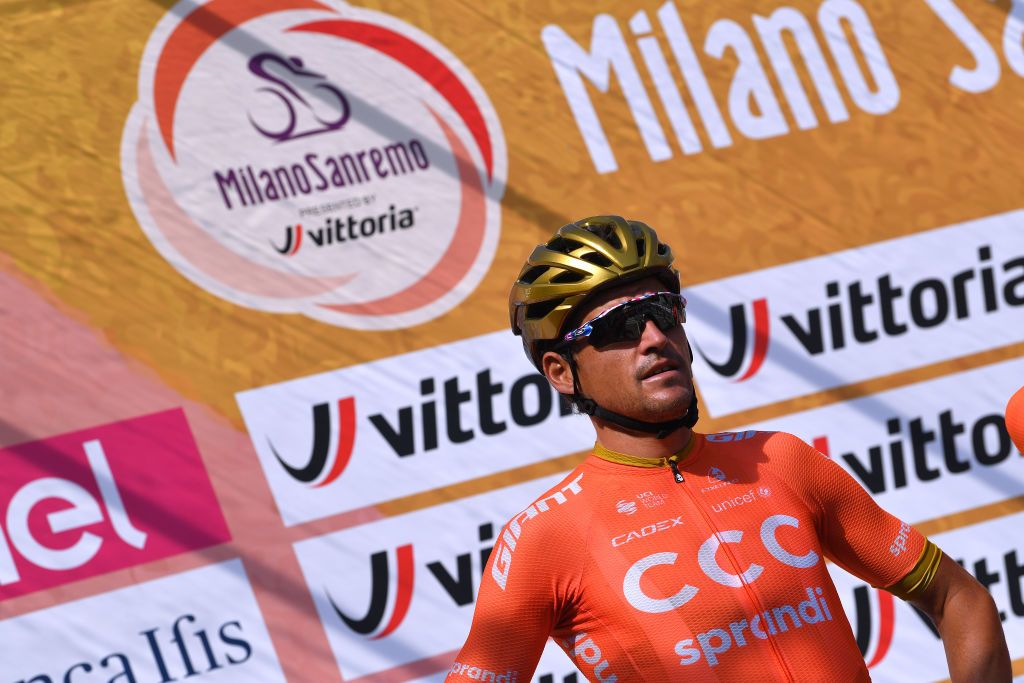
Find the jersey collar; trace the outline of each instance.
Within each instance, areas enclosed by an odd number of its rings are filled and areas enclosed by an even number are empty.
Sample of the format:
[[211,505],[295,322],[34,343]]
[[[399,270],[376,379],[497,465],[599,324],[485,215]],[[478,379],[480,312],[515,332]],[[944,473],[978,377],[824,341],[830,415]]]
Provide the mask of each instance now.
[[695,448],[700,435],[691,432],[691,437],[683,448],[669,456],[660,458],[647,458],[626,454],[611,450],[596,442],[592,452],[597,457],[610,462],[631,466],[645,468],[669,467],[673,463],[677,464],[683,461]]

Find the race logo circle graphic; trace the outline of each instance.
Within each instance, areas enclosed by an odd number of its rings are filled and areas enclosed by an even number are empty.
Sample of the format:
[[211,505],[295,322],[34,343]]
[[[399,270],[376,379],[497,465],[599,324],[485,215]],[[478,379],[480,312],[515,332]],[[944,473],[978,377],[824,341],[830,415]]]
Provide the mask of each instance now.
[[504,137],[491,102],[467,68],[433,38],[391,16],[328,0],[214,0],[202,5],[183,0],[156,27],[143,53],[138,96],[122,135],[122,173],[127,195],[137,220],[160,254],[188,279],[209,292],[237,304],[267,312],[300,313],[331,324],[358,329],[393,329],[415,325],[439,316],[462,301],[481,280],[496,252],[507,165]]

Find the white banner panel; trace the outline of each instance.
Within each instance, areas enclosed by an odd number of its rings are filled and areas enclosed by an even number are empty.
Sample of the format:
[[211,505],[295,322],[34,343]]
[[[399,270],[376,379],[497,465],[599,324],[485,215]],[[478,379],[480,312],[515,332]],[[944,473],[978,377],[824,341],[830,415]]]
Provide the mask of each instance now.
[[[75,681],[132,681],[162,683],[184,679],[201,683],[252,681],[286,683],[241,560],[236,559],[135,585],[6,620],[0,622],[0,660],[3,664],[3,680],[19,683],[51,683]],[[59,648],[38,646],[42,643],[59,644]]]
[[[932,629],[912,607],[884,592],[877,591],[833,565],[829,569],[858,640],[871,667],[872,680],[876,683],[901,683],[905,681],[935,681],[949,678],[942,643]],[[1024,656],[1024,541],[1021,534],[1024,523],[1024,512],[934,536],[933,540],[949,555],[963,564],[991,593],[1000,612],[1011,659],[1016,660]]]
[[238,393],[237,400],[261,463],[286,524],[290,525],[425,491],[588,448],[595,438],[588,419],[572,416],[549,385],[526,359],[519,339],[507,332],[499,332],[322,374]]
[[1010,498],[1024,492],[1024,463],[1007,434],[1002,412],[1006,399],[1024,380],[1024,359],[1015,359],[853,400],[776,418],[742,428],[791,432],[829,455],[863,485],[885,509],[911,524]]
[[[443,680],[440,668],[451,666],[468,633],[483,569],[497,533],[505,522],[565,476],[560,474],[295,543],[295,550],[341,672],[346,681],[373,675],[375,680]],[[555,683],[577,671],[567,656],[550,640],[534,679],[540,683]]]
[[687,327],[695,353],[695,374],[709,413],[716,417],[1013,343],[1024,341],[1024,210],[1018,210],[694,286],[685,291],[690,308]]

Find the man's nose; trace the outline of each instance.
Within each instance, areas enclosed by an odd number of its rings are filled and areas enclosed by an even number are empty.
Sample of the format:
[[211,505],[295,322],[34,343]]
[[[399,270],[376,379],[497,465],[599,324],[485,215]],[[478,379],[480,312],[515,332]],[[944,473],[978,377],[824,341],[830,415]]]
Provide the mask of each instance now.
[[647,320],[640,340],[640,347],[641,352],[646,353],[653,350],[659,350],[665,347],[669,340],[665,333],[651,320]]

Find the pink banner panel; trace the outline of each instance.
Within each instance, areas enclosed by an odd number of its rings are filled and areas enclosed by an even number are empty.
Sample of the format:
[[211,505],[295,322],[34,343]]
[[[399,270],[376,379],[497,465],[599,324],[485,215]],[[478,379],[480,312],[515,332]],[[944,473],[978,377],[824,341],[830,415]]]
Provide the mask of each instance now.
[[182,409],[176,409],[13,446],[0,450],[0,502],[4,507],[4,537],[0,543],[0,600],[223,543],[231,537]]

